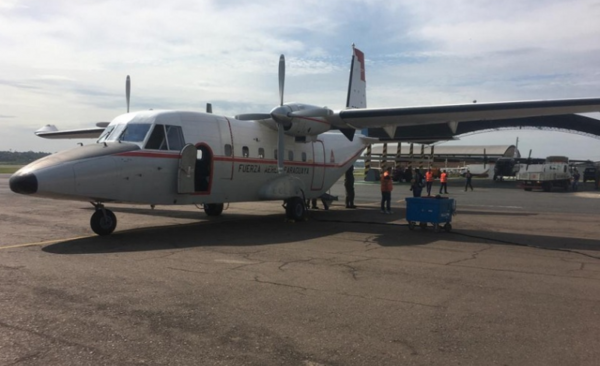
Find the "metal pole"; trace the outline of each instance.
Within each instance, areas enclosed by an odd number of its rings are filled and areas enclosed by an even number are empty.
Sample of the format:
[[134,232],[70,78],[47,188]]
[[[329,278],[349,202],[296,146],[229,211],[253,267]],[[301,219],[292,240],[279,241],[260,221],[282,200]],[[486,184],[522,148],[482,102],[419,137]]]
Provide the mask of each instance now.
[[364,174],[364,178],[366,181],[367,176],[371,166],[371,152],[372,148],[370,144],[367,147],[364,161],[365,165]]

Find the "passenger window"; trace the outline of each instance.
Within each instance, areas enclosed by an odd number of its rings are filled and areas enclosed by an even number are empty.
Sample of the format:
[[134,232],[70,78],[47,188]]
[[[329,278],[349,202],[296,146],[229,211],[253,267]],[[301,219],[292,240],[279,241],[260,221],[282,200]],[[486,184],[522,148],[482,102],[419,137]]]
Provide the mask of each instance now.
[[294,152],[291,150],[289,150],[288,153],[288,159],[289,161],[293,161],[294,159]]
[[307,156],[306,152],[302,152],[302,156],[300,157],[302,157],[302,161],[305,162],[306,162],[307,158]]
[[183,135],[182,128],[179,126],[166,126],[169,150],[175,150],[180,151],[183,147],[185,145],[185,141]]
[[232,146],[230,144],[226,144],[224,147],[225,156],[229,156],[228,157],[232,156]]
[[167,146],[164,129],[164,125],[159,124],[155,125],[150,137],[146,145],[146,149],[167,150]]
[[243,157],[248,158],[249,156],[249,148],[247,146],[243,146],[242,149],[242,153]]
[[263,148],[259,148],[258,151],[258,155],[260,159],[264,159],[265,155],[264,154],[264,150]]

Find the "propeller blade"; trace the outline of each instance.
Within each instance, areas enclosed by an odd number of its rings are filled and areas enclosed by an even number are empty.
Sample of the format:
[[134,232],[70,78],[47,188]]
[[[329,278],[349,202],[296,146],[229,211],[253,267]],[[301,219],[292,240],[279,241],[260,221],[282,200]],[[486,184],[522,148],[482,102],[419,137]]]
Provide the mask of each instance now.
[[265,113],[249,113],[245,114],[241,114],[234,116],[235,119],[240,120],[260,120],[267,119],[271,118],[271,114]]
[[277,164],[278,174],[282,174],[284,170],[284,148],[285,150],[284,143],[284,126],[281,124],[277,124],[278,128],[278,139],[277,160]]
[[130,109],[130,102],[131,86],[131,82],[130,77],[131,76],[127,75],[126,82],[126,97],[127,109],[127,113],[129,113]]
[[206,113],[211,113],[212,115],[212,105],[211,103],[207,103],[206,106]]
[[530,149],[529,152],[528,159],[527,157],[526,171],[527,171],[529,166],[531,163],[531,159],[532,149]]
[[279,86],[280,106],[283,106],[284,94],[285,71],[285,59],[283,53],[281,56],[280,54],[279,65]]

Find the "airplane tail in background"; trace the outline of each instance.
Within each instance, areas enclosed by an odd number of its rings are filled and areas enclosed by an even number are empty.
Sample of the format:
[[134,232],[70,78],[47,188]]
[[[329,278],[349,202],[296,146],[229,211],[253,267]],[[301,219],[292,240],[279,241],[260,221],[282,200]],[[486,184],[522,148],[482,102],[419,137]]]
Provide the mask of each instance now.
[[353,46],[353,52],[348,89],[346,108],[350,109],[359,108],[366,108],[366,86],[364,53]]

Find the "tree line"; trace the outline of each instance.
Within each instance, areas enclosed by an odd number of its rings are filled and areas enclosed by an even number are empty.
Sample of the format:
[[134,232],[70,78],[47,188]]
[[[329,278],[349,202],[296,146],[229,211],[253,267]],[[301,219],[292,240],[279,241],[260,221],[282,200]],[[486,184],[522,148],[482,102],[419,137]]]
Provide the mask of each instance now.
[[29,151],[25,152],[5,151],[0,151],[0,163],[10,165],[20,165],[27,164],[45,156],[50,155],[50,153],[42,152],[37,152]]

